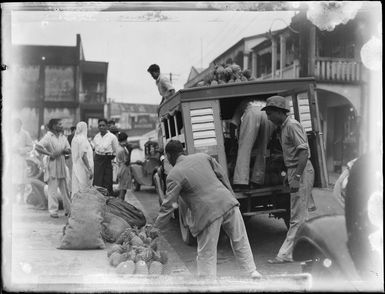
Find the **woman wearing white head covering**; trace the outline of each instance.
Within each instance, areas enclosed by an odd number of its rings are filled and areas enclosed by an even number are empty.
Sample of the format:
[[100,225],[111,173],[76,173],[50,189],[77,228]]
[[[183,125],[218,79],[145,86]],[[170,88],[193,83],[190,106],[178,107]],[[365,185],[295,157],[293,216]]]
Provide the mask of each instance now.
[[71,143],[71,148],[73,164],[72,177],[72,195],[81,190],[85,188],[91,187],[92,183],[93,175],[94,164],[93,159],[93,152],[90,144],[87,138],[87,124],[84,122],[79,122],[76,127],[75,135]]

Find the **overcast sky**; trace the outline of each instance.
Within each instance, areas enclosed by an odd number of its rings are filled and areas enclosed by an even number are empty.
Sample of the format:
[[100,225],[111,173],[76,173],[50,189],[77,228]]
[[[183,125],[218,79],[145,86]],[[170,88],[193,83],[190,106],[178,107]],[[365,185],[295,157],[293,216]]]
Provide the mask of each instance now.
[[159,13],[151,11],[119,11],[115,12],[67,11],[13,11],[11,35],[13,44],[47,45],[64,46],[76,46],[76,33],[80,33],[86,60],[109,62],[108,72],[107,97],[119,102],[135,103],[158,104],[161,99],[153,80],[146,70],[150,64],[157,63],[163,73],[173,73],[173,84],[177,90],[182,89],[187,80],[191,67],[207,67],[212,60],[242,38],[248,36],[282,28],[289,24],[294,13],[293,11],[258,12],[254,11],[163,11]]

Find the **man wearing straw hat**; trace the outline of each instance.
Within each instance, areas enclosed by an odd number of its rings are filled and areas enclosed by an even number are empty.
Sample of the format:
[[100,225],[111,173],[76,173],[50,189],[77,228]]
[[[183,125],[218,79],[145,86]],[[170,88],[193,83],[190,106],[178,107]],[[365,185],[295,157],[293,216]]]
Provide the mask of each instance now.
[[287,174],[285,178],[285,184],[288,184],[290,188],[290,201],[291,209],[290,226],[284,242],[275,258],[267,261],[272,264],[279,264],[293,261],[292,255],[294,239],[299,226],[304,223],[308,216],[308,210],[314,210],[315,208],[311,193],[314,182],[314,170],[310,160],[310,151],[305,130],[299,122],[287,115],[290,111],[286,99],[281,96],[272,96],[266,100],[266,105],[262,110],[266,111],[268,119],[274,123],[278,128],[279,136],[283,152],[284,162],[287,169]]

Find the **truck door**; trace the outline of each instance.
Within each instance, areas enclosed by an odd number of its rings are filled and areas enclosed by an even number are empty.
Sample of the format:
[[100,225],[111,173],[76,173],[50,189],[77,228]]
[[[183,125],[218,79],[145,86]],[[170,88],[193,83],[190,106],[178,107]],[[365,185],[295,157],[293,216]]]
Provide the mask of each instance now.
[[310,83],[306,88],[298,89],[286,92],[280,94],[288,100],[291,110],[289,114],[294,118],[301,123],[307,133],[311,155],[311,161],[315,170],[315,181],[314,186],[324,188],[328,187],[328,178],[325,153],[325,147],[319,112],[318,102],[314,83]]

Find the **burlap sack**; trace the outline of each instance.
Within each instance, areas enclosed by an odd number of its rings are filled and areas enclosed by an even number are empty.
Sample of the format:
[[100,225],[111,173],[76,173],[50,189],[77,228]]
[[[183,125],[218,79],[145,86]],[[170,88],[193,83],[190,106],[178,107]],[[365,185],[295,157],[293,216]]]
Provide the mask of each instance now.
[[106,209],[104,215],[104,219],[102,223],[102,235],[103,239],[107,242],[114,243],[116,240],[124,230],[130,226],[124,219],[119,216],[114,214],[110,211],[109,206],[106,206]]
[[44,191],[46,184],[43,182],[37,179],[31,178],[30,181],[30,190],[26,195],[26,203],[32,205],[37,209],[46,210],[48,209],[48,201]]
[[73,196],[71,206],[71,215],[64,229],[64,235],[62,239],[61,244],[58,249],[103,249],[105,246],[102,236],[102,224],[104,213],[106,199],[94,186],[80,191]]
[[133,205],[127,202],[122,200],[119,198],[112,197],[108,197],[107,199],[106,206],[108,206],[109,212],[124,219],[128,224],[132,226],[136,226],[140,228],[146,224],[146,219],[142,211]]

